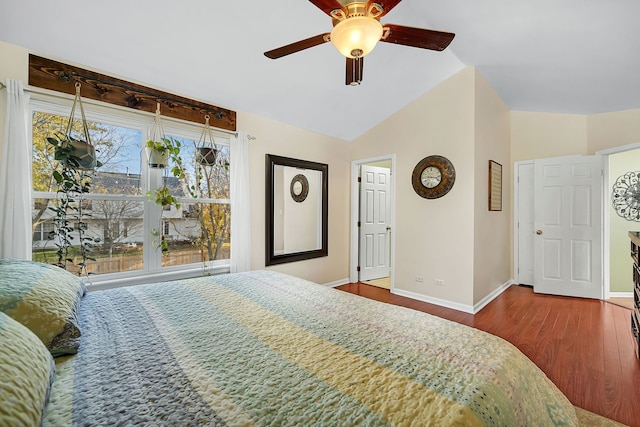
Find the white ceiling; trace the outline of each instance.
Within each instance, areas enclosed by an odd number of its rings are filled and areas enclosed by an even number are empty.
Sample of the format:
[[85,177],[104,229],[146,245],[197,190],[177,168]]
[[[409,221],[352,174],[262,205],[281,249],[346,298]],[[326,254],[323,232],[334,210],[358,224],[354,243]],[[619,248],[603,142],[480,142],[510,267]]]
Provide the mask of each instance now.
[[513,110],[587,114],[640,108],[640,0],[402,0],[381,22],[453,32],[457,35],[445,52],[436,52],[381,42],[365,60],[363,84],[354,88],[344,84],[345,59],[328,43],[275,60],[267,59],[262,52],[331,30],[331,19],[307,0],[151,0],[111,0],[107,2],[80,0],[0,0],[0,40],[26,47],[43,56],[74,63],[230,109],[263,116],[345,140],[353,140],[463,68],[474,65]]

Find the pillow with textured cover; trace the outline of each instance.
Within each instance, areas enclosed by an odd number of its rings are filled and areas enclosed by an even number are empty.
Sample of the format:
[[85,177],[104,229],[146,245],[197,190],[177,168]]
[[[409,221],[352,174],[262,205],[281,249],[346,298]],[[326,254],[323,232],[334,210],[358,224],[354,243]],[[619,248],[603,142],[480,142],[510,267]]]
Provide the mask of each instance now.
[[45,345],[54,357],[65,354],[75,354],[80,344],[80,330],[78,325],[77,312],[80,301],[85,292],[85,287],[80,278],[56,266],[32,261],[13,259],[0,259],[0,310],[30,329]]
[[55,369],[51,355],[39,339],[27,328],[0,311],[0,367],[0,417],[0,426],[34,426],[41,425],[42,415],[48,401],[50,389],[54,378]]

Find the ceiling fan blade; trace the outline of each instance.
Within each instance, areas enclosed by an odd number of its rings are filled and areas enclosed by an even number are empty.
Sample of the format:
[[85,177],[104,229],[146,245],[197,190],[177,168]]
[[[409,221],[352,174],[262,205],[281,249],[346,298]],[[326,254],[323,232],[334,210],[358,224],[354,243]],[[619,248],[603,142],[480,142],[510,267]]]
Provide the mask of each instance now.
[[271,59],[275,59],[310,48],[328,42],[330,33],[325,33],[302,40],[265,52],[264,55]]
[[445,32],[404,26],[392,24],[384,24],[382,28],[390,30],[387,36],[383,35],[381,41],[420,48],[441,51],[445,49],[451,42],[456,34]]
[[312,3],[319,8],[325,13],[331,17],[331,11],[337,9],[341,9],[346,15],[346,9],[336,0],[308,0]]
[[381,17],[385,15],[391,11],[401,0],[368,0],[367,6],[367,10],[370,8],[371,4],[377,3],[378,4],[383,8],[382,14],[378,16]]
[[362,80],[363,74],[363,57],[353,58],[346,57],[346,85],[356,86],[360,84]]

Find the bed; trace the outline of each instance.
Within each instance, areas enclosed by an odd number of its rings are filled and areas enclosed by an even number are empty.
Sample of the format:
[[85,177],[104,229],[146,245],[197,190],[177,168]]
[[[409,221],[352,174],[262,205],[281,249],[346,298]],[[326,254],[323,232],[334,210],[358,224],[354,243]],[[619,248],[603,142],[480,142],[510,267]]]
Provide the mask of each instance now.
[[[15,418],[15,424],[55,426],[84,425],[356,426],[418,425],[469,426],[580,425],[574,407],[542,372],[512,345],[496,336],[416,311],[369,300],[277,272],[260,271],[214,276],[86,293],[77,278],[49,265],[13,260],[0,260],[0,289],[13,296],[0,296],[1,375],[7,379],[0,388],[0,401],[11,402],[0,409],[0,425]],[[46,298],[34,298],[41,288],[50,288]],[[36,316],[32,312],[46,309],[56,313]],[[66,307],[51,309],[51,298]],[[33,299],[27,309],[18,307]],[[63,288],[66,297],[57,296]]]

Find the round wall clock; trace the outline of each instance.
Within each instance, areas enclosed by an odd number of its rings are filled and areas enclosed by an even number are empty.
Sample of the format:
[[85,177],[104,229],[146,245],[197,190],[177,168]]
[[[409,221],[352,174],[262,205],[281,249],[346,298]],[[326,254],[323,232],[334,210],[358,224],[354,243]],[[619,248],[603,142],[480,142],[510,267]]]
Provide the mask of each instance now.
[[309,189],[309,184],[307,178],[302,174],[296,174],[292,180],[290,186],[290,194],[294,201],[300,203],[304,201],[307,197]]
[[640,221],[640,171],[628,172],[618,178],[613,186],[612,201],[613,206],[617,214],[621,217],[629,221]]
[[451,162],[445,157],[437,155],[432,155],[425,158],[418,162],[413,171],[412,176],[412,184],[414,189],[417,194],[424,198],[433,199],[441,197],[448,193],[454,185],[455,179],[455,169]]

